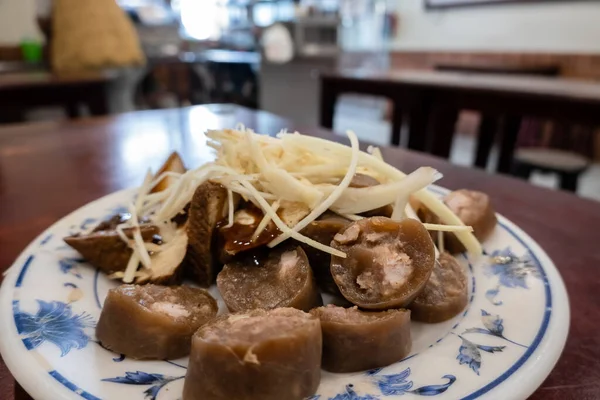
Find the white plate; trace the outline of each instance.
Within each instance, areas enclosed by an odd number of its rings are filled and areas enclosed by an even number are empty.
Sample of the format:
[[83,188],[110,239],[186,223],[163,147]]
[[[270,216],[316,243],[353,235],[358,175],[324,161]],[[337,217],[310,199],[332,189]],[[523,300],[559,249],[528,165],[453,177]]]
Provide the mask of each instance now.
[[[435,324],[412,323],[413,351],[406,359],[382,369],[350,374],[323,373],[321,385],[313,400],[382,400],[431,396],[437,399],[524,398],[533,392],[550,372],[564,347],[569,325],[569,305],[564,285],[555,267],[544,251],[526,234],[505,218],[499,217],[499,225],[484,247],[487,255],[502,254],[513,258],[507,265],[494,265],[488,255],[476,259],[458,257],[468,271],[469,278],[470,302],[464,313],[445,323]],[[107,290],[117,284],[84,263],[76,253],[61,242],[63,237],[88,228],[114,213],[132,197],[133,191],[120,191],[91,203],[60,220],[31,243],[16,261],[0,290],[0,350],[4,360],[19,383],[36,399],[140,399],[172,400],[180,398],[188,359],[168,361],[135,361],[103,349],[95,340],[94,329]]]

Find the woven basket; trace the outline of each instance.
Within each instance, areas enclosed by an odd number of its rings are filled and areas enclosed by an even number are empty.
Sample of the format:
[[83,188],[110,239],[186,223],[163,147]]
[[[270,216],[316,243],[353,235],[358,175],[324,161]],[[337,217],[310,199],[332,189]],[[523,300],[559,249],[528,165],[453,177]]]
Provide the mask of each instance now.
[[57,71],[65,71],[99,69],[109,67],[119,67],[144,64],[145,60],[135,28],[122,9],[116,4],[115,0],[55,0],[53,12],[53,38],[51,51],[53,68]]

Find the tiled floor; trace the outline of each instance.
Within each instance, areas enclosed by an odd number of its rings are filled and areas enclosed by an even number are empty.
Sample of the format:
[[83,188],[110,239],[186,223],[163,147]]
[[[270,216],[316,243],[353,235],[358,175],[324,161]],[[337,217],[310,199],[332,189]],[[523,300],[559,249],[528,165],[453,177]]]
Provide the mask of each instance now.
[[[358,101],[340,101],[336,110],[334,125],[334,129],[340,133],[348,129],[353,130],[361,140],[368,141],[376,144],[385,145],[389,143],[390,124],[382,119],[381,104],[374,100],[362,100]],[[451,162],[461,165],[472,165],[474,156],[475,142],[473,137],[459,134],[455,137],[451,153]],[[600,164],[594,164],[580,177],[578,195],[600,201]],[[531,179],[532,184],[553,188],[557,188],[558,182],[556,175],[535,173]],[[497,157],[497,152],[495,148],[492,153],[490,165],[495,165]]]

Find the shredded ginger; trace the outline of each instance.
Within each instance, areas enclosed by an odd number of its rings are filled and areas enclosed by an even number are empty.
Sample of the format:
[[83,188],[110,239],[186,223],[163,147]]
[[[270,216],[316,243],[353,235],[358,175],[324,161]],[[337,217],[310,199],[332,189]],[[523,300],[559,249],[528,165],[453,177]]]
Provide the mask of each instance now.
[[[431,167],[423,167],[407,175],[384,161],[379,150],[371,148],[371,154],[359,150],[357,136],[352,132],[347,132],[351,146],[299,134],[282,132],[275,137],[258,134],[241,126],[234,130],[211,130],[207,131],[208,145],[216,151],[215,160],[182,174],[169,172],[151,179],[148,175],[137,194],[132,213],[138,216],[124,226],[138,226],[142,218],[162,228],[172,226],[171,219],[183,210],[190,201],[197,187],[208,179],[227,188],[228,196],[226,217],[229,227],[233,222],[234,195],[251,202],[262,210],[264,217],[254,236],[258,235],[271,222],[282,232],[267,245],[272,247],[290,238],[338,257],[346,257],[345,253],[306,237],[301,230],[329,209],[354,221],[362,218],[359,214],[390,204],[398,207],[393,217],[417,217],[406,202],[411,194],[438,216],[444,225],[425,225],[428,230],[454,232],[469,252],[481,255],[481,246],[472,233],[444,203],[425,189],[442,175]],[[135,275],[140,261],[145,269],[152,268],[152,258],[147,255],[159,253],[161,247],[142,242],[137,233],[132,240],[122,237],[133,250],[132,257],[123,276],[124,281],[131,281]],[[302,218],[289,225],[279,216],[284,210],[282,204],[296,203],[309,210]],[[361,188],[349,187],[355,173],[366,174],[378,180],[380,185]],[[172,178],[172,184],[162,192],[152,193],[148,190],[166,176]],[[162,236],[166,245],[175,235]]]

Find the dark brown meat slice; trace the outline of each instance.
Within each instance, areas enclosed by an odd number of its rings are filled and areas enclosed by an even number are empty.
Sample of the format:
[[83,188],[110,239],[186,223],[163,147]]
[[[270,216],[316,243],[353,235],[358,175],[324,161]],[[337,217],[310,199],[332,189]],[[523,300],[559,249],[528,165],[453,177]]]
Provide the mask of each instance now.
[[[132,249],[122,240],[116,231],[112,230],[101,230],[85,235],[77,235],[64,238],[65,242],[80,253],[87,262],[107,274],[125,270],[132,253]],[[145,242],[151,242],[155,236],[159,233],[158,227],[151,225],[141,225],[140,230],[142,237]],[[126,228],[123,231],[128,238],[133,238],[133,233],[135,228]]]
[[357,307],[345,308],[330,305],[312,310],[310,313],[320,318],[323,337],[323,349],[322,368],[328,371],[339,373],[354,372],[383,367],[399,361],[409,354],[411,347],[410,318],[410,311],[403,309],[390,310],[378,312],[370,312],[360,311]]
[[205,290],[184,286],[170,287],[154,285],[123,285],[109,291],[96,329],[96,336],[103,346],[115,352],[137,359],[173,359],[189,355],[192,334],[208,321],[216,317],[217,311],[217,303]]
[[354,222],[334,237],[331,246],[347,254],[346,258],[332,256],[331,273],[343,296],[352,303],[364,309],[382,310],[406,306],[420,293],[429,278],[435,262],[435,252],[433,243],[429,234],[422,224],[416,220],[408,219],[397,222],[385,217],[371,217]]
[[100,223],[92,232],[107,231],[114,231],[117,227],[117,226],[126,222],[131,218],[131,213],[120,213],[113,216],[107,220]]
[[214,232],[218,222],[223,218],[227,199],[227,190],[219,184],[208,181],[197,187],[190,204],[187,226],[188,240],[188,249],[184,263],[189,272],[198,284],[205,287],[210,286],[214,281],[218,266],[214,249]]
[[[354,175],[354,176],[349,186],[353,188],[362,188],[375,186],[381,184],[378,180],[368,175],[358,173]],[[393,212],[393,208],[391,204],[361,214],[366,217],[379,216],[391,217]]]
[[323,304],[318,290],[306,255],[301,247],[283,246],[272,250],[264,257],[248,257],[242,260],[238,260],[226,265],[217,277],[217,286],[230,312],[245,311],[256,309],[272,309],[280,307],[293,307],[304,311],[308,311]]
[[[336,214],[331,212],[326,212],[316,220],[312,222],[301,231],[302,234],[322,244],[329,246],[335,235],[341,230],[351,223],[351,221]],[[341,295],[338,288],[333,279],[330,268],[331,262],[331,255],[306,244],[301,244],[306,253],[315,277],[317,283],[322,290],[334,295]]]
[[409,306],[412,311],[412,318],[417,321],[432,323],[443,322],[457,315],[464,309],[468,302],[468,289],[467,278],[463,268],[459,263],[451,254],[444,252],[440,256],[424,289]]
[[[497,223],[496,215],[488,195],[484,193],[476,191],[461,189],[450,193],[444,198],[444,202],[461,220],[464,224],[472,227],[474,236],[481,242],[488,238],[493,231]],[[455,254],[466,251],[463,244],[459,241],[453,233],[445,233],[444,240],[445,249]]]
[[322,342],[321,330],[318,318],[293,308],[281,308],[269,311],[256,310],[243,314],[232,314],[221,317],[199,329],[192,339],[192,348],[183,390],[183,400],[301,400],[315,393],[320,383]]

